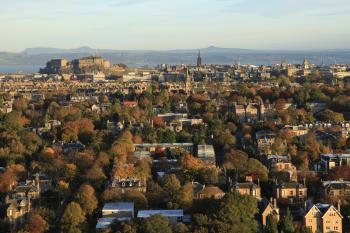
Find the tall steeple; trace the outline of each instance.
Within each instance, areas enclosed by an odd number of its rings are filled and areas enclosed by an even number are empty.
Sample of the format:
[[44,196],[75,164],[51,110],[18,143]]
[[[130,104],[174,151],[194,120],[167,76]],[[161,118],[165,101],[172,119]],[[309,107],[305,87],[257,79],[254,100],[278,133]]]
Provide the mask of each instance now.
[[199,49],[197,60],[197,64],[198,68],[200,66],[202,66],[202,62],[201,53]]

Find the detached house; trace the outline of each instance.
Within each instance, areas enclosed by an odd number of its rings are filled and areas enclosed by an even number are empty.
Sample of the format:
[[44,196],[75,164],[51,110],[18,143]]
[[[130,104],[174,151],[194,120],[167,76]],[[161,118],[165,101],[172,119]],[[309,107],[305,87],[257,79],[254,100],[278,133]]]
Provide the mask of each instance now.
[[4,202],[8,205],[7,210],[7,217],[12,224],[16,224],[23,223],[26,215],[30,212],[34,201],[40,197],[40,182],[39,179],[29,180],[20,184],[20,185],[16,187],[7,195]]
[[277,204],[277,203],[276,199],[271,200],[271,202],[270,202],[265,198],[262,199],[262,200],[258,202],[258,207],[259,211],[258,220],[261,225],[262,229],[266,224],[267,222],[267,217],[270,215],[274,216],[277,221],[279,221],[280,217],[279,207],[278,209]]
[[339,180],[341,181],[323,181],[321,191],[322,189],[322,197],[327,198],[333,201],[337,201],[340,199],[345,199],[350,200],[350,182],[348,181],[343,181]]
[[316,205],[311,205],[307,206],[306,211],[306,213],[304,217],[304,225],[308,228],[314,233],[320,232],[325,233],[342,233],[342,216],[340,213],[339,209],[336,209],[333,205],[325,204],[314,204]]
[[261,192],[260,183],[256,184],[253,182],[253,178],[251,176],[247,176],[246,178],[246,182],[242,183],[234,182],[231,189],[233,191],[235,191],[241,194],[242,195],[249,195],[254,197],[258,199],[259,201],[261,198]]
[[307,188],[305,184],[301,184],[297,182],[283,182],[277,183],[277,181],[274,185],[273,189],[274,195],[279,201],[287,201],[291,204],[299,204],[304,201],[307,197]]

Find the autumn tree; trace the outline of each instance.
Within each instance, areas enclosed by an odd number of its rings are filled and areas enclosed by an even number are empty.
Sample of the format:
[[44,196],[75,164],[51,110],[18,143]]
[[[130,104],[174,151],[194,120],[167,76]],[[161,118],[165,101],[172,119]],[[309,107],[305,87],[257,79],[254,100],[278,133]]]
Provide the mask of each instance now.
[[82,232],[81,229],[83,222],[84,224],[85,218],[84,213],[79,204],[75,202],[72,202],[68,204],[60,221],[60,224],[61,232],[68,233],[78,233]]
[[194,192],[192,183],[188,182],[183,186],[182,187],[179,193],[178,198],[180,205],[182,208],[187,209],[191,207],[193,202],[194,196]]
[[13,111],[7,114],[6,114],[4,119],[3,124],[7,129],[16,130],[14,131],[19,131],[27,124],[29,124],[29,120],[25,117],[23,116],[21,112],[17,111]]
[[40,215],[36,214],[30,214],[28,218],[25,227],[26,232],[31,233],[44,233],[49,228],[48,224]]
[[83,177],[86,181],[90,183],[96,188],[100,188],[103,184],[106,178],[105,174],[104,174],[103,170],[100,166],[96,165],[93,165],[86,173]]
[[164,125],[164,119],[161,117],[154,117],[153,120],[153,125],[157,127],[163,127]]
[[93,212],[97,207],[98,203],[97,199],[95,195],[95,191],[93,187],[91,185],[87,184],[84,184],[80,186],[75,196],[74,200],[79,204],[86,215],[91,215]]
[[163,177],[162,178],[160,182],[163,189],[166,193],[170,201],[175,201],[179,192],[181,187],[181,183],[180,182],[174,174],[169,174],[171,175],[166,175]]
[[350,180],[350,166],[348,165],[342,165],[344,166],[339,166],[335,167],[329,171],[328,176],[328,180],[339,180],[341,179],[346,180]]
[[134,147],[132,139],[133,139],[133,136],[129,130],[124,130],[119,137],[113,144],[111,149],[111,153],[114,155],[118,156],[122,155],[126,155],[126,154],[134,151]]

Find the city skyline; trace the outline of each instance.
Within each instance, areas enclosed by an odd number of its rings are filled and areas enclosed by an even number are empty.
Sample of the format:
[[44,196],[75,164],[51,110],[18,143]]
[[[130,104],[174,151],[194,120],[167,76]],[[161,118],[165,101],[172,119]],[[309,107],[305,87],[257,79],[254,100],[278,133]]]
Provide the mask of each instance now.
[[100,49],[155,50],[188,49],[205,48],[212,45],[220,47],[266,50],[302,50],[335,49],[349,48],[347,39],[350,35],[346,24],[350,19],[350,2],[343,0],[285,0],[281,1],[273,0],[264,1],[250,0],[220,0],[188,1],[180,0],[175,2],[155,0],[106,0],[97,2],[77,0],[69,1],[48,1],[39,0],[32,2],[19,0],[8,2],[0,0],[2,7],[0,11],[0,25],[2,32],[0,51],[19,52],[26,48],[37,47],[74,48],[84,46]]

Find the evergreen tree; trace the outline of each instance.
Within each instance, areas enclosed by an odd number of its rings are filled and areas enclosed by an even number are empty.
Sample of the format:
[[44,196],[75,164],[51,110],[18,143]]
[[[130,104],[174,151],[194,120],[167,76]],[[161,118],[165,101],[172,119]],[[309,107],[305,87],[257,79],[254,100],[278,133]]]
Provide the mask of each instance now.
[[295,231],[293,223],[293,219],[291,213],[289,209],[287,209],[287,214],[284,216],[280,222],[280,226],[279,227],[281,232],[288,233],[294,233]]
[[274,216],[273,215],[269,215],[267,218],[266,226],[264,228],[264,233],[278,233],[278,225],[276,220]]
[[213,222],[212,231],[215,232],[252,232],[256,232],[257,228],[257,224],[255,220],[255,216],[258,211],[256,201],[253,197],[246,195],[241,195],[235,192],[227,194],[224,198],[220,200],[216,208],[213,212],[212,220]]

